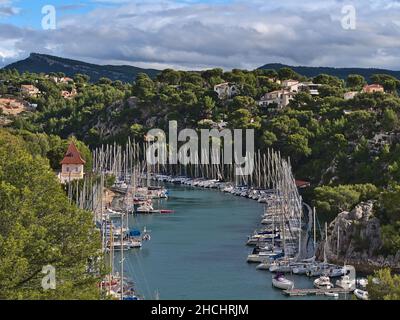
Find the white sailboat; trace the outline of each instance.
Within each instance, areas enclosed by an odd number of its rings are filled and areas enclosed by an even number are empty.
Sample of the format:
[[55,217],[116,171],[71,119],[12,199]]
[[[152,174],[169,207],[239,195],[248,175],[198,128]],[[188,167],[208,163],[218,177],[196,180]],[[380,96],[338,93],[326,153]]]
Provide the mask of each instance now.
[[294,282],[284,277],[284,275],[280,273],[278,273],[278,274],[272,277],[272,285],[277,288],[279,289],[286,290],[290,290],[294,288]]

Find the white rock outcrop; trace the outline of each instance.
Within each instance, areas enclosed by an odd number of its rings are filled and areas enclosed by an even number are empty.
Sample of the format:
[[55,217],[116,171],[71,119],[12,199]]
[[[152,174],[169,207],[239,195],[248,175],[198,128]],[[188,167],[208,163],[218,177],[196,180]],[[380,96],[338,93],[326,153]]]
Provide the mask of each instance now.
[[379,219],[374,216],[374,202],[365,202],[359,204],[355,209],[349,212],[345,211],[340,213],[330,224],[328,228],[328,239],[326,247],[323,240],[317,251],[317,257],[323,261],[324,249],[326,250],[326,256],[329,262],[341,264],[350,264],[356,266],[359,271],[369,272],[375,269],[386,267],[390,267],[395,270],[400,270],[400,251],[394,256],[383,256],[379,254],[382,247],[382,243]]

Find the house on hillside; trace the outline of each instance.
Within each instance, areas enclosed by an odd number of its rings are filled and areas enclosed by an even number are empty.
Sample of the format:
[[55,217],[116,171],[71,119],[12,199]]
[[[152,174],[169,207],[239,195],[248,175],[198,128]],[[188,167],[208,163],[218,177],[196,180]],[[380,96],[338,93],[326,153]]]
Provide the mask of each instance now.
[[239,89],[237,85],[233,83],[226,82],[214,86],[214,91],[218,94],[218,98],[221,99],[230,99],[239,94],[240,93]]
[[298,92],[307,92],[311,95],[314,96],[318,96],[319,94],[319,89],[321,86],[321,84],[315,84],[311,82],[302,82],[298,84]]
[[276,104],[277,108],[281,109],[285,107],[289,104],[291,100],[293,100],[296,94],[295,92],[291,92],[287,90],[283,89],[282,90],[278,90],[267,93],[261,97],[260,101],[258,103],[260,107],[262,107],[266,108],[273,104]]
[[262,96],[258,103],[260,107],[267,107],[275,103],[279,109],[286,107],[295,96],[300,92],[307,92],[313,96],[319,96],[319,89],[321,86],[321,84],[316,84],[312,82],[300,82],[296,80],[288,79],[281,82],[282,88],[283,89],[270,92]]
[[381,92],[385,93],[384,88],[382,85],[376,84],[372,84],[370,85],[365,85],[363,88],[362,92],[365,93],[370,93]]
[[275,83],[281,85],[282,84],[281,80],[280,80],[277,78],[273,78],[269,77],[268,80],[269,81],[273,83]]
[[360,92],[354,91],[348,91],[350,92],[346,92],[344,95],[344,99],[346,100],[350,100],[355,98],[355,96]]
[[61,162],[62,168],[59,177],[61,183],[71,182],[70,181],[83,179],[84,175],[84,166],[86,162],[82,158],[80,153],[73,142],[71,142],[65,155]]
[[75,89],[74,88],[71,92],[66,90],[61,91],[61,96],[65,99],[70,99],[74,98],[77,94],[77,90]]
[[75,81],[71,78],[67,77],[59,77],[46,75],[45,77],[48,79],[49,79],[56,83],[60,83],[65,84],[72,83]]
[[0,110],[2,110],[2,113],[6,115],[14,115],[14,116],[26,111],[29,111],[30,104],[23,100],[12,97],[13,98],[0,98]]
[[71,78],[67,77],[61,77],[63,78],[58,78],[58,83],[69,84],[67,83],[72,83],[75,81]]
[[296,80],[284,80],[282,83],[282,87],[286,90],[292,92],[298,93],[299,92],[308,92],[312,95],[319,95],[319,91],[318,91],[321,84],[315,84],[312,82],[300,82]]
[[300,82],[296,80],[288,79],[289,80],[285,80],[281,83],[283,88],[288,90],[292,92],[297,92]]
[[33,85],[21,85],[21,89],[20,87],[21,93],[25,96],[32,97],[36,97],[40,94],[40,90],[38,88]]

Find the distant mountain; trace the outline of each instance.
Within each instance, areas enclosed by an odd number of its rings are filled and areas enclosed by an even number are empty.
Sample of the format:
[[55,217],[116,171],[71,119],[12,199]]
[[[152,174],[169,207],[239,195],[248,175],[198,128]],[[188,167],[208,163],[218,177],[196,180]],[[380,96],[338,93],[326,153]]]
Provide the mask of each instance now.
[[358,74],[364,76],[368,81],[372,74],[387,74],[395,77],[400,79],[400,71],[395,71],[382,69],[370,68],[344,68],[322,67],[314,67],[296,66],[292,66],[276,63],[271,64],[266,64],[258,69],[271,69],[278,70],[284,67],[288,67],[298,73],[307,77],[314,77],[320,74],[326,74],[338,77],[342,79],[346,79],[349,74]]
[[[20,72],[47,73],[56,72],[61,72],[72,78],[77,73],[85,74],[89,76],[91,81],[95,82],[103,76],[112,80],[120,80],[124,82],[132,82],[139,73],[146,73],[152,78],[159,74],[161,70],[149,69],[144,69],[132,66],[124,65],[117,66],[111,65],[100,65],[48,55],[36,53],[31,53],[27,59],[16,62],[6,66],[5,69],[16,69]],[[388,74],[400,79],[400,71],[389,70],[373,68],[344,68],[322,67],[291,66],[278,63],[271,63],[258,68],[261,69],[271,69],[278,70],[284,67],[288,67],[300,74],[307,77],[314,77],[320,74],[329,74],[344,79],[350,74],[359,74],[364,76],[368,81],[373,74]]]
[[124,65],[119,66],[105,65],[97,65],[75,60],[67,59],[54,56],[35,53],[31,53],[28,58],[11,64],[5,67],[5,69],[16,69],[20,72],[44,73],[61,72],[65,74],[69,77],[73,77],[74,75],[79,73],[88,75],[91,81],[95,82],[102,77],[108,78],[114,81],[119,80],[123,82],[132,82],[139,73],[145,73],[154,78],[160,71],[152,69],[144,69],[132,66]]

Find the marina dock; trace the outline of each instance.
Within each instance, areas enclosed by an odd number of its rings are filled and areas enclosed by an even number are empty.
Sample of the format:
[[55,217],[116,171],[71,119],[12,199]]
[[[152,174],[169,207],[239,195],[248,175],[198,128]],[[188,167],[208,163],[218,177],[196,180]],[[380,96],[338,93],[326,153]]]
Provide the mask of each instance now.
[[348,294],[352,293],[348,290],[346,290],[341,288],[321,289],[316,288],[300,289],[294,288],[296,289],[285,290],[284,289],[283,294],[290,296],[295,296],[320,295],[324,295],[327,293]]

